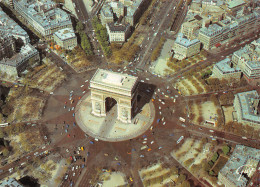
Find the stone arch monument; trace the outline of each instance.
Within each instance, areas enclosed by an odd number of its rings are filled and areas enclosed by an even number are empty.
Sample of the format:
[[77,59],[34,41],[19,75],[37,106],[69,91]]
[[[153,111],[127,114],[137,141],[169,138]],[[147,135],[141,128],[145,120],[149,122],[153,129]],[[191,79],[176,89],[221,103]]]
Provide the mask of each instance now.
[[90,82],[91,97],[92,109],[92,114],[96,116],[106,116],[107,110],[106,102],[107,98],[112,98],[116,101],[117,109],[117,119],[125,123],[131,123],[133,116],[133,112],[137,105],[137,88],[138,78],[130,75],[113,72],[106,70],[98,69],[95,73]]

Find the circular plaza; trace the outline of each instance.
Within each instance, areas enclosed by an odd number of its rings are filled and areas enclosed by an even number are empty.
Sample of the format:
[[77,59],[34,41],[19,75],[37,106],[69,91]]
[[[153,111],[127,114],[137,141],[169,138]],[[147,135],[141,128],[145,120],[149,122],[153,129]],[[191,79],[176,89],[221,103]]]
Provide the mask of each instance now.
[[150,128],[153,122],[154,118],[155,109],[152,101],[144,105],[140,113],[139,113],[133,118],[131,123],[124,123],[117,119],[116,106],[115,106],[108,112],[106,116],[100,117],[93,115],[92,112],[91,95],[89,91],[86,95],[84,95],[78,103],[75,110],[75,118],[77,123],[82,130],[87,134],[95,138],[105,141],[114,142],[127,140],[132,139],[142,134]]

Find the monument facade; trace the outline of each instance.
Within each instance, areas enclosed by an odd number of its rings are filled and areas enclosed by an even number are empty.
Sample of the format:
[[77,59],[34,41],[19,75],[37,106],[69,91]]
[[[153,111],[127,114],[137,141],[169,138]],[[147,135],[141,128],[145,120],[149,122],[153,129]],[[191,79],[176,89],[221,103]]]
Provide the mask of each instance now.
[[107,112],[109,112],[111,108],[115,105],[117,106],[117,119],[125,123],[131,123],[133,116],[134,109],[137,107],[137,88],[138,78],[130,75],[113,72],[106,70],[98,69],[95,73],[90,82],[91,97],[92,109],[92,114],[99,117],[106,116]]

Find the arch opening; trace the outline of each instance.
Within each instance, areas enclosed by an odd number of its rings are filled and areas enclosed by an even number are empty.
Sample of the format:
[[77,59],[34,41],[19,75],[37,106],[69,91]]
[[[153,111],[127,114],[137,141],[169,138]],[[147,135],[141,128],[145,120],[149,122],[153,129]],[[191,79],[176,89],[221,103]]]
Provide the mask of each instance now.
[[117,102],[114,98],[110,97],[107,97],[105,100],[105,105],[106,113],[110,111],[113,107],[117,107],[115,106],[117,103]]

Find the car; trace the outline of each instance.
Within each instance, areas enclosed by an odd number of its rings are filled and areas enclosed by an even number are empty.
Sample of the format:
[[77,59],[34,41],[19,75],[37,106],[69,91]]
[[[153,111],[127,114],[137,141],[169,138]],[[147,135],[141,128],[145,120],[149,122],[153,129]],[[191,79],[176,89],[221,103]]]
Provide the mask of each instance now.
[[167,124],[165,123],[167,122],[163,122],[163,125]]
[[75,172],[74,171],[73,176],[75,176]]
[[88,80],[85,80],[85,82],[88,82]]
[[13,170],[13,168],[8,169],[9,172],[11,173]]
[[242,137],[242,139],[247,139],[247,137]]
[[77,150],[77,154],[80,154],[79,150],[78,152]]
[[43,146],[42,149],[45,149],[46,147],[47,146]]
[[144,83],[144,80],[142,80],[140,81]]
[[51,96],[53,93],[54,92],[50,92]]
[[108,156],[108,153],[104,153],[104,156]]
[[186,127],[186,125],[184,124],[180,125],[183,127]]
[[97,138],[95,138],[95,141],[99,141],[99,139]]
[[65,149],[67,150],[65,151],[69,153],[69,149]]
[[213,130],[209,130],[209,132],[213,133],[214,131]]
[[69,179],[68,178],[68,173],[65,177],[65,180]]
[[71,111],[71,108],[68,108],[68,111]]
[[155,142],[153,141],[149,142],[152,144]]
[[4,170],[0,170],[0,173],[4,172],[2,171]]
[[32,124],[32,126],[36,126],[36,124]]
[[83,85],[80,86],[81,88],[85,86]]
[[35,156],[38,155],[38,152],[35,152],[34,154]]
[[141,158],[145,157],[143,156],[145,155],[140,155]]
[[77,165],[75,169],[76,169],[77,171],[78,167]]
[[146,78],[146,80],[151,80],[148,78]]
[[74,110],[74,107],[72,107],[71,110]]

